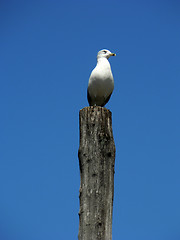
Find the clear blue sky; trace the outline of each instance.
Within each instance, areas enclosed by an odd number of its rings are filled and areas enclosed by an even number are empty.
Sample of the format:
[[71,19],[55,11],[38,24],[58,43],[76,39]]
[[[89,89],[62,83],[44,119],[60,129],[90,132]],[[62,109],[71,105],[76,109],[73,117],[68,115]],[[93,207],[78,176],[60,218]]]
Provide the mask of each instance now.
[[87,105],[86,92],[90,72],[96,66],[96,53],[103,48],[107,48],[118,55],[110,59],[115,81],[115,90],[107,106],[113,113],[113,129],[116,146],[115,185],[115,190],[113,224],[113,240],[180,240],[180,95],[180,2],[176,0],[154,1],[49,1],[3,1],[0,5],[0,146],[0,240],[72,240],[77,239],[78,232],[79,190],[80,183],[79,166],[77,154],[79,145],[79,125],[78,118],[79,110]]

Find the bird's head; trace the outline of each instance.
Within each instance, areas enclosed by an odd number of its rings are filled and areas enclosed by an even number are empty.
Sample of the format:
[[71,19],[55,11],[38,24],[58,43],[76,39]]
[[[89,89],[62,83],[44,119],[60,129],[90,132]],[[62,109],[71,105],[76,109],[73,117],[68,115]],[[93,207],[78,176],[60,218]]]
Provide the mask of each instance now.
[[100,58],[107,58],[107,59],[112,56],[116,56],[116,54],[115,53],[111,53],[109,50],[105,49],[101,50],[100,50],[97,55],[97,59]]

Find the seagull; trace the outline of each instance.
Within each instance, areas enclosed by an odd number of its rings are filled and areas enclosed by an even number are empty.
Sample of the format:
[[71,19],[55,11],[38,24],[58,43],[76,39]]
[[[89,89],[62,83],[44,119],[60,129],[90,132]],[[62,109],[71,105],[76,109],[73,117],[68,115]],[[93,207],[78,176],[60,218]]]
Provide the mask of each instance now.
[[108,60],[110,56],[116,56],[116,54],[112,53],[108,50],[107,49],[103,49],[98,52],[97,57],[97,64],[96,66],[91,73],[89,80],[87,92],[87,96],[88,100],[90,106],[99,106],[103,107],[109,100],[113,91],[114,87],[114,81],[112,73],[110,64]]

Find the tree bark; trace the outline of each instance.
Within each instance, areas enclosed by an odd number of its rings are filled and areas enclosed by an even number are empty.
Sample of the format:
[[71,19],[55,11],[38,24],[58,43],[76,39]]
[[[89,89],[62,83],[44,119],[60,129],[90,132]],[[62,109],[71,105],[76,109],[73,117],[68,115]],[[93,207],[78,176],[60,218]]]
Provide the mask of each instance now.
[[79,157],[80,174],[81,180],[79,194],[80,201],[79,222],[79,234],[78,236],[79,240],[112,240],[112,217],[113,207],[114,185],[114,175],[115,153],[115,147],[112,130],[112,122],[111,113],[108,109],[96,106],[97,107],[86,107],[81,110],[79,115],[80,123],[80,143],[78,155]]

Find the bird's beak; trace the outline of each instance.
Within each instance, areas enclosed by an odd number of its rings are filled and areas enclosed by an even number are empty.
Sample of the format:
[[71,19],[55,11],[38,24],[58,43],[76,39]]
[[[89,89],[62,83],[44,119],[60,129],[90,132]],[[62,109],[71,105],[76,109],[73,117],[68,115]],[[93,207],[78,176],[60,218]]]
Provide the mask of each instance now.
[[116,56],[116,54],[115,53],[111,53],[110,56]]

